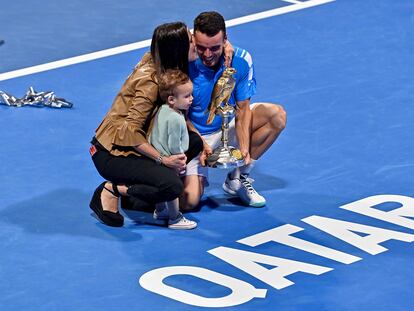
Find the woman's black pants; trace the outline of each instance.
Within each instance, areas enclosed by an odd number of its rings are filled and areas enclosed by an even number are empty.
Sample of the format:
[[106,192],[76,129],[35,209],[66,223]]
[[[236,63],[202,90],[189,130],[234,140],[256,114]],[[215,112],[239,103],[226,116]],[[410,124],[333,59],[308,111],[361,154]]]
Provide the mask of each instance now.
[[[180,196],[183,191],[183,184],[180,178],[174,170],[162,165],[158,165],[155,161],[144,156],[139,156],[131,155],[126,157],[122,156],[115,156],[111,154],[106,150],[98,145],[95,145],[98,151],[91,157],[99,174],[105,179],[116,184],[124,184],[128,186],[127,194],[139,200],[134,205],[141,203],[144,205],[154,205],[155,203],[169,201],[173,200]],[[197,133],[189,132],[190,141],[188,150],[186,154],[188,162],[200,153],[203,147],[201,139]]]

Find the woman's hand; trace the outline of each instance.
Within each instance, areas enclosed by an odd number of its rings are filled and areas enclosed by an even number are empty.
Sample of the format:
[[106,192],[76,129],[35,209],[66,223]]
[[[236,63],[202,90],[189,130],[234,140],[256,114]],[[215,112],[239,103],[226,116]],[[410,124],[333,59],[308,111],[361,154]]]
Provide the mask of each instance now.
[[177,155],[172,155],[167,157],[163,157],[162,162],[163,165],[170,168],[174,169],[177,173],[182,172],[184,169],[185,171],[187,157],[186,156],[185,154],[175,154]]
[[[168,157],[166,156],[162,157],[162,164],[167,167],[171,168],[178,172],[178,173],[184,170],[186,166],[186,160],[187,160],[186,156],[183,152],[182,154],[178,154],[169,156]],[[148,143],[144,143],[142,144],[134,147],[140,153],[156,161],[160,155],[160,154],[153,146]]]
[[225,67],[230,67],[232,62],[233,54],[234,56],[234,51],[235,51],[233,46],[232,45],[229,40],[226,40],[225,44],[224,45],[224,63]]

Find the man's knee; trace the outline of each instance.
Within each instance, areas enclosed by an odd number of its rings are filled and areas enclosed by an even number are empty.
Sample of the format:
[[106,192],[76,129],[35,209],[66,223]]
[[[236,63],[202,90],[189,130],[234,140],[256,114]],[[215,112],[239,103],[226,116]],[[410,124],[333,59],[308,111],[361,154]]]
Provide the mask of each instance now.
[[260,128],[263,126],[270,126],[275,132],[279,133],[285,128],[286,124],[287,116],[286,112],[282,106],[278,104],[268,103],[257,103],[253,105],[253,114],[255,119],[254,124],[255,128]]
[[268,113],[269,119],[269,123],[276,131],[281,132],[286,126],[287,118],[287,114],[284,108],[280,105],[275,104],[271,106],[269,106],[270,110],[269,115]]

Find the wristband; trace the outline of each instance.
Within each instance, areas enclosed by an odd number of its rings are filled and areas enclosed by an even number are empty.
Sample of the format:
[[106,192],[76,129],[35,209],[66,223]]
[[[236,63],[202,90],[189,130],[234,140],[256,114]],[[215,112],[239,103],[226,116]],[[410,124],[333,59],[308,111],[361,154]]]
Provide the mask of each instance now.
[[161,156],[160,154],[155,160],[155,161],[158,165],[162,165],[163,163],[162,164],[163,158],[162,154]]

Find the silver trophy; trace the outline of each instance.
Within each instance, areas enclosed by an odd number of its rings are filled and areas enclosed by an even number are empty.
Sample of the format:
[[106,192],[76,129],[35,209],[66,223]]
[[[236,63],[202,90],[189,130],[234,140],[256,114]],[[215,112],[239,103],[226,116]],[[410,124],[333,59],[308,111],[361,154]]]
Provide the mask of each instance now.
[[236,69],[229,67],[231,68],[226,68],[214,87],[209,107],[209,115],[207,120],[207,124],[212,124],[216,114],[222,116],[222,123],[221,127],[222,135],[220,145],[215,149],[211,155],[207,157],[206,162],[209,167],[225,169],[227,168],[238,167],[244,165],[244,158],[240,150],[228,144],[229,119],[234,115],[235,109],[227,103],[235,86],[235,80],[232,75],[236,73]]
[[39,92],[35,91],[33,87],[29,87],[29,89],[26,93],[24,97],[20,98],[16,98],[16,97],[7,93],[0,91],[0,104],[17,107],[29,106],[38,107],[66,108],[72,108],[73,104],[69,102],[63,98],[57,98],[53,91]]

